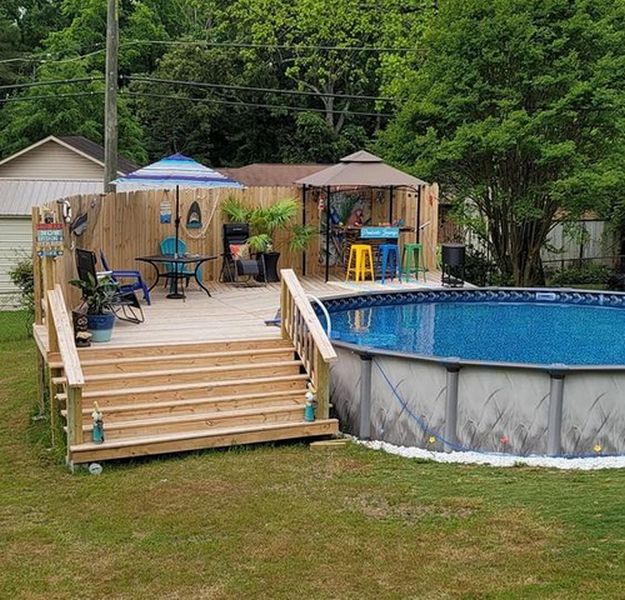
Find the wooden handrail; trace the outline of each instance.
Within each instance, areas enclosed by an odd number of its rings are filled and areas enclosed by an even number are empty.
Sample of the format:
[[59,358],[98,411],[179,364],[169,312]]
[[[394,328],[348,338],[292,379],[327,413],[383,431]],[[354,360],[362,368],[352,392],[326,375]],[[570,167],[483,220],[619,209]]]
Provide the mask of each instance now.
[[290,269],[282,269],[281,274],[281,333],[283,338],[291,340],[310,378],[316,393],[318,406],[317,412],[320,418],[328,418],[330,389],[329,364],[338,358],[336,353],[294,271]]
[[50,348],[57,346],[60,354],[66,381],[67,393],[67,421],[68,445],[82,443],[83,439],[82,418],[82,389],[84,385],[84,378],[77,350],[75,345],[72,324],[68,314],[60,285],[56,284],[54,289],[47,291],[48,309],[48,314],[51,319],[53,327],[48,327],[55,339],[49,340]]

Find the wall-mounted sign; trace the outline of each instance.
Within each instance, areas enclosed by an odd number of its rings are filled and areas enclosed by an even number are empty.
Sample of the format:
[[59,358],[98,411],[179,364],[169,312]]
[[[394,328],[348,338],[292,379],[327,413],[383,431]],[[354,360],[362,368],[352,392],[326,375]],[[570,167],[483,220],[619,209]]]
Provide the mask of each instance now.
[[391,239],[395,239],[399,237],[399,227],[363,227],[361,230],[360,237],[367,239],[376,238]]
[[36,225],[36,252],[37,256],[42,257],[46,256],[51,257],[62,256],[64,249],[64,232],[62,223],[41,223]]
[[172,213],[172,204],[170,200],[163,200],[160,204],[160,224],[167,224],[171,223]]

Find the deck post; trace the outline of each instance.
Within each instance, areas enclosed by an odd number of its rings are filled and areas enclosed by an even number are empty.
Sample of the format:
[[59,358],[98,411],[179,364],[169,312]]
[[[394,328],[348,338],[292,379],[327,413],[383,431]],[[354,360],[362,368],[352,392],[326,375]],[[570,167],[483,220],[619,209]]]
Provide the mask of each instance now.
[[315,384],[316,392],[318,418],[325,419],[329,419],[330,379],[329,364],[324,360],[320,351],[316,348],[315,355],[315,366],[316,380]]
[[67,418],[68,440],[68,453],[70,445],[81,444],[83,441],[82,414],[82,389],[78,387],[67,387]]
[[32,253],[33,275],[34,314],[35,324],[40,325],[43,323],[42,305],[42,300],[44,300],[44,294],[42,287],[41,259],[36,252],[37,226],[40,222],[40,211],[38,207],[33,207],[31,219],[32,223]]
[[566,366],[557,364],[552,366],[549,372],[550,378],[550,393],[549,398],[548,423],[547,454],[551,456],[557,456],[561,454],[561,436],[565,372]]
[[287,285],[281,276],[280,290],[281,294],[280,299],[280,323],[281,335],[282,339],[288,339],[289,337],[286,325],[286,323],[288,316],[287,303],[288,305],[288,290]]
[[458,384],[459,380],[460,364],[455,361],[445,362],[446,374],[446,398],[444,451],[451,452],[457,444],[458,393]]
[[358,355],[361,361],[360,378],[360,411],[359,438],[363,440],[367,440],[371,439],[371,386],[372,364],[372,355],[365,353]]

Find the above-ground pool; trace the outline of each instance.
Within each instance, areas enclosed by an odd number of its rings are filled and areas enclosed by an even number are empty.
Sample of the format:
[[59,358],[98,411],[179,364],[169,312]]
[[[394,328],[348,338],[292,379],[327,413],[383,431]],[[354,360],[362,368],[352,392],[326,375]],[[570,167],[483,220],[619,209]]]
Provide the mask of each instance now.
[[451,290],[446,289],[393,293],[377,293],[323,300],[331,317],[333,342],[340,357],[332,371],[333,403],[341,419],[343,429],[365,438],[382,440],[396,444],[439,449],[572,456],[625,453],[625,294],[560,290],[476,289]]

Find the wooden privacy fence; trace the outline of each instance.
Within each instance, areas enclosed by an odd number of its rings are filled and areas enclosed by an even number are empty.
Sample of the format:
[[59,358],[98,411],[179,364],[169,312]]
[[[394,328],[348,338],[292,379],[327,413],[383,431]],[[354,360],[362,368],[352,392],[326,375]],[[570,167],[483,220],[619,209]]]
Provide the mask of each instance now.
[[329,369],[329,363],[336,360],[337,356],[328,337],[322,327],[305,292],[293,270],[287,269],[281,271],[281,334],[283,338],[291,340],[302,362],[315,390],[318,405],[317,410],[318,418],[326,420],[329,416],[330,376]]
[[[54,281],[60,284],[65,298],[74,304],[78,299],[78,292],[67,284],[69,280],[76,278],[74,251],[76,247],[104,252],[111,268],[140,270],[149,282],[153,281],[153,273],[149,266],[136,262],[136,257],[160,253],[159,246],[164,237],[174,236],[175,190],[145,190],[144,191],[111,193],[106,195],[79,195],[67,199],[72,211],[72,218],[86,219],[82,230],[65,226],[65,254],[55,260]],[[223,217],[221,207],[223,200],[230,197],[238,199],[247,207],[268,206],[284,198],[298,199],[300,209],[293,225],[305,222],[319,229],[321,216],[319,191],[308,190],[303,200],[301,187],[252,187],[242,189],[180,189],[181,239],[185,241],[188,253],[216,256],[220,256],[223,250],[222,233]],[[418,220],[424,227],[421,232],[426,263],[432,270],[435,266],[438,220],[438,189],[435,183],[418,191],[394,190],[393,219],[402,219],[407,226],[415,227]],[[293,269],[301,275],[305,267],[306,275],[321,275],[323,271],[321,236],[316,236],[305,252],[292,250],[289,246],[290,231],[276,233],[275,249],[281,252],[279,267]],[[363,195],[372,194],[370,220],[375,224],[388,221],[390,204],[388,191],[362,191]],[[202,214],[203,226],[195,229],[186,228],[185,224],[189,210],[194,202],[198,204]],[[217,260],[204,263],[203,276],[205,280],[218,279],[223,261]],[[33,224],[40,222],[43,209],[35,208],[33,212]],[[161,213],[171,212],[171,222],[162,222]],[[417,197],[421,195],[421,210],[417,216]],[[416,233],[405,236],[404,241],[414,241]],[[54,204],[50,209],[60,214],[60,207]],[[50,289],[50,280],[42,289]]]

